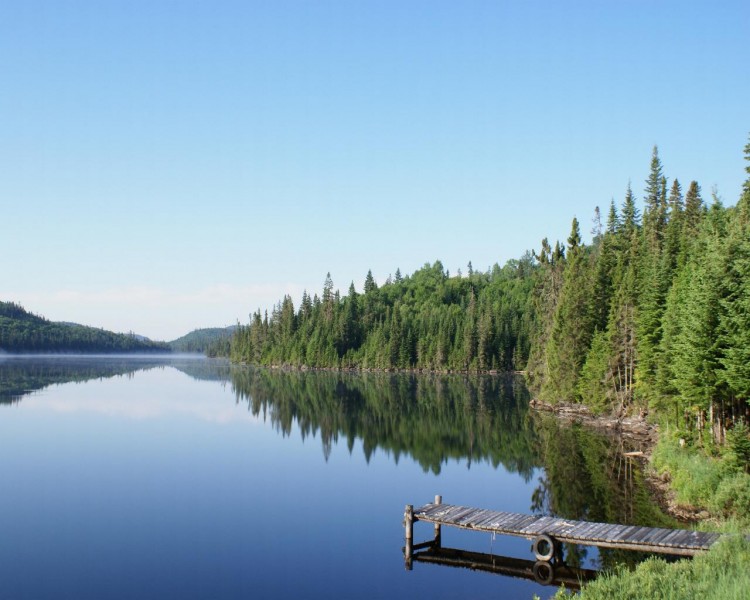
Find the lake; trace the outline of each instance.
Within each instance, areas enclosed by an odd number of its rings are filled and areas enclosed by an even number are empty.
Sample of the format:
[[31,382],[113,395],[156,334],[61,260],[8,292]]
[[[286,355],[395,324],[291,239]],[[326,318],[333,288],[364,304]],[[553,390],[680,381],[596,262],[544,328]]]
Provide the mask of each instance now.
[[[195,357],[0,357],[0,598],[385,598],[550,597],[556,590],[530,580],[419,562],[405,569],[403,515],[405,504],[422,505],[441,493],[445,502],[500,510],[647,525],[669,523],[648,498],[639,468],[622,454],[631,447],[528,410],[528,394],[521,377],[269,371]],[[442,546],[485,554],[501,562],[504,556],[533,561],[528,540],[443,528]],[[630,553],[581,548],[566,548],[566,563],[591,570],[637,559]],[[414,542],[431,539],[432,525],[417,522]]]

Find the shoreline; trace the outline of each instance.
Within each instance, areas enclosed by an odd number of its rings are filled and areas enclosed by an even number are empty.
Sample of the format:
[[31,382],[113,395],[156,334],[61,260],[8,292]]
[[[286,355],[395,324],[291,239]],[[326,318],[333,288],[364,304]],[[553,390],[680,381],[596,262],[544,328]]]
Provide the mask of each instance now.
[[372,373],[409,374],[468,375],[490,375],[494,376],[515,375],[525,375],[525,371],[518,370],[510,371],[495,369],[437,369],[424,367],[416,368],[388,368],[355,366],[345,367],[313,367],[305,365],[260,365],[248,362],[230,360],[231,364],[235,365],[283,371],[320,372]]
[[[680,505],[675,501],[675,494],[671,487],[669,475],[660,476],[651,468],[650,459],[659,437],[659,426],[647,421],[645,412],[634,415],[608,413],[596,414],[585,404],[565,402],[551,404],[532,398],[529,402],[529,407],[539,413],[546,413],[554,415],[558,421],[568,425],[579,424],[605,435],[628,440],[636,450],[625,454],[640,463],[643,472],[644,482],[651,497],[664,513],[682,524],[693,525],[699,522],[711,521],[711,515],[704,509]],[[282,371],[405,374],[444,375],[487,375],[492,376],[525,375],[525,371],[514,371],[467,369],[394,368],[344,367],[312,367],[304,365],[263,365],[259,368]],[[257,366],[249,363],[231,361],[234,365]]]
[[582,404],[567,403],[551,404],[532,399],[529,404],[532,409],[541,413],[551,413],[560,421],[566,424],[579,424],[609,436],[624,438],[636,444],[640,450],[625,454],[640,462],[644,478],[644,483],[654,501],[664,513],[680,523],[692,525],[701,522],[712,521],[711,516],[706,510],[677,504],[668,475],[660,476],[651,468],[650,459],[659,437],[659,427],[647,421],[644,414],[633,416],[619,416],[615,414],[595,414],[586,406]]

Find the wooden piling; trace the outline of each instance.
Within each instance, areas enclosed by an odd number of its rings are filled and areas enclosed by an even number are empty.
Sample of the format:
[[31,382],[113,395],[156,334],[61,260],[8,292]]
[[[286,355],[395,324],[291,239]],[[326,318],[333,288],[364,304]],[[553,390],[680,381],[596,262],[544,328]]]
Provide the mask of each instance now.
[[414,514],[413,505],[409,504],[405,507],[404,519],[405,535],[405,545],[404,552],[405,566],[406,570],[412,570],[413,544],[413,532]]
[[[440,548],[441,546],[441,523],[434,523],[434,543],[435,547]],[[434,502],[435,505],[442,505],[442,495],[435,495]]]

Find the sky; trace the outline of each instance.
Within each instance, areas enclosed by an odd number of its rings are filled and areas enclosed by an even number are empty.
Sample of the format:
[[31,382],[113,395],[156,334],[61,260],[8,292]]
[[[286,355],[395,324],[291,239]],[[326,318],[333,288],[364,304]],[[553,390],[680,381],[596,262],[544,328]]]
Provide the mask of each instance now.
[[245,323],[257,308],[267,309],[288,293],[297,304],[303,290],[320,293],[327,273],[344,294],[352,281],[360,291],[369,268],[380,284],[399,267],[404,275],[438,259],[453,274],[471,262],[479,271],[521,256],[544,238],[566,240],[573,216],[579,219],[586,240],[596,205],[606,214],[611,199],[620,205],[629,181],[640,202],[654,144],[669,180],[698,181],[708,202],[714,189],[726,205],[736,204],[745,175],[743,153],[750,131],[750,1],[624,1],[315,1],[0,0],[0,298],[47,317],[171,341],[195,328]]

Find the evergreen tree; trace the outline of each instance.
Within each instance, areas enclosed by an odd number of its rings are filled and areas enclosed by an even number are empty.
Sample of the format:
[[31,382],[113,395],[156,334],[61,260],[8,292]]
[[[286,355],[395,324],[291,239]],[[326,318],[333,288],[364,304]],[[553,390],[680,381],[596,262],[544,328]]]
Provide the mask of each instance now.
[[368,270],[365,281],[364,286],[364,293],[369,294],[377,290],[377,285],[373,277],[371,270]]
[[674,385],[684,402],[684,406],[695,411],[707,410],[719,384],[718,371],[720,356],[718,339],[719,313],[717,309],[721,300],[721,292],[724,275],[723,239],[726,231],[724,212],[720,205],[714,205],[702,228],[697,250],[687,267],[686,280],[683,299],[682,325],[674,342]]
[[580,245],[580,230],[578,221],[574,217],[568,242],[567,261],[565,268],[560,296],[546,349],[548,374],[542,385],[541,394],[545,400],[553,402],[574,400],[578,375],[585,359],[592,333],[589,311],[589,285],[584,252]]
[[658,153],[658,148],[654,146],[652,154],[650,173],[646,182],[645,195],[645,207],[643,223],[648,245],[655,248],[660,245],[666,218],[666,195],[664,191],[666,184],[662,171],[662,165]]
[[620,223],[615,204],[614,199],[612,199],[610,205],[607,222],[607,233],[614,235],[620,228]]
[[634,196],[630,184],[628,184],[625,199],[621,211],[620,232],[628,237],[637,229],[640,216],[637,209]]

